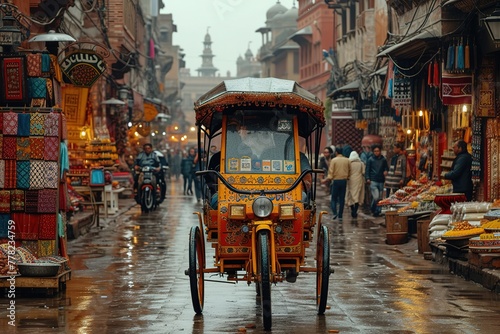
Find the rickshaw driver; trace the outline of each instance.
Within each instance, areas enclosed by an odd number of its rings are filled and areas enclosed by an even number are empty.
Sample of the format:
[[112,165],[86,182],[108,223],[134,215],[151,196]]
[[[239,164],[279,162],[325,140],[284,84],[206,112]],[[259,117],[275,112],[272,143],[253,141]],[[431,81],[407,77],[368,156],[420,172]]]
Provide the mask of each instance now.
[[242,141],[238,148],[239,152],[251,151],[252,155],[258,159],[260,159],[264,152],[272,149],[276,146],[274,140],[273,132],[269,129],[262,128],[258,128],[254,130],[250,130],[245,126],[243,125],[239,127],[238,132]]

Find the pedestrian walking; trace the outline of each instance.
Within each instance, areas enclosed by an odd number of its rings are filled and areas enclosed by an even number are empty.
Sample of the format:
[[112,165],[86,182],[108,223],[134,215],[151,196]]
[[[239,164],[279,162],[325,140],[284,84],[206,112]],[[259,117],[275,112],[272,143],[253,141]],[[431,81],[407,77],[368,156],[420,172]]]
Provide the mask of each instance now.
[[350,175],[350,163],[348,158],[342,155],[343,147],[336,147],[336,156],[330,162],[327,178],[323,179],[321,182],[327,184],[331,182],[330,191],[331,195],[331,199],[330,203],[334,220],[338,218],[339,220],[343,220],[343,212],[345,204],[347,181]]
[[361,202],[362,204],[364,200],[365,190],[365,164],[361,160],[357,152],[356,151],[352,151],[349,157],[350,167],[350,175],[347,184],[346,200],[346,204],[350,207],[351,211],[351,217],[355,219],[358,215],[358,209]]
[[[325,179],[327,177],[329,165],[331,160],[333,157],[333,150],[330,146],[326,146],[323,151],[323,155],[320,159],[319,166],[319,168],[323,170],[323,177],[321,178]],[[327,188],[326,194],[329,195],[330,194],[329,187],[327,187]]]
[[[197,175],[196,174],[197,171],[200,171],[200,161],[199,161],[201,158],[203,164],[206,165],[206,151],[202,150],[197,154],[196,154],[193,160],[193,167],[191,171],[191,177],[194,183],[194,193],[196,197],[198,203],[200,203],[202,196],[201,176]],[[192,190],[191,193],[192,195]]]
[[185,155],[181,162],[181,173],[183,177],[183,191],[184,195],[193,195],[192,185],[193,181],[192,177],[193,173],[195,153],[195,149],[191,148]]
[[467,148],[467,143],[462,140],[457,140],[453,145],[453,151],[456,156],[452,163],[451,170],[444,175],[444,179],[451,180],[453,187],[453,193],[464,193],[468,201],[472,201],[473,188],[471,166],[472,168],[472,157]]
[[353,150],[351,146],[349,144],[345,143],[344,139],[340,139],[336,147],[338,147],[342,148],[342,155],[347,158],[349,158],[350,154]]
[[407,165],[407,161],[406,156],[404,153],[404,143],[394,143],[393,149],[394,155],[392,156],[391,161],[385,183],[387,191],[387,196],[395,192],[401,188],[406,185]]
[[372,197],[370,208],[371,212],[374,217],[380,216],[381,209],[377,205],[380,200],[382,199],[385,180],[385,176],[386,176],[389,169],[387,161],[385,157],[381,153],[381,145],[377,144],[373,144],[372,149],[373,155],[369,158],[366,166],[366,170],[365,174],[366,178],[366,182],[369,184]]

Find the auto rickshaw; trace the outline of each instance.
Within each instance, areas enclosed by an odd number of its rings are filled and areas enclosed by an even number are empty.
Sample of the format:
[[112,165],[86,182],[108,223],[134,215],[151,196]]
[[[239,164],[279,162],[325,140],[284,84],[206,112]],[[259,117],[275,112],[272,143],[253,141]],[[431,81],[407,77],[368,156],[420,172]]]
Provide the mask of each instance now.
[[[249,285],[253,282],[261,302],[264,329],[270,330],[272,325],[271,298],[271,285],[285,281],[294,282],[299,273],[316,272],[316,287],[315,296],[318,314],[323,314],[326,308],[330,273],[330,249],[328,228],[321,223],[324,212],[318,214],[315,202],[317,174],[324,172],[317,168],[321,134],[325,121],[323,104],[319,99],[293,81],[273,78],[245,78],[224,81],[195,101],[196,124],[198,128],[199,163],[200,171],[196,173],[202,178],[204,191],[202,212],[196,212],[200,224],[191,228],[189,238],[189,267],[186,273],[189,277],[193,308],[197,314],[201,314],[204,306],[204,274],[218,274],[232,281],[245,281]],[[312,242],[315,229],[316,267],[306,267],[306,250]],[[214,266],[210,268],[206,267],[205,234],[215,251]],[[220,140],[220,151],[209,157],[204,154],[218,136]]]

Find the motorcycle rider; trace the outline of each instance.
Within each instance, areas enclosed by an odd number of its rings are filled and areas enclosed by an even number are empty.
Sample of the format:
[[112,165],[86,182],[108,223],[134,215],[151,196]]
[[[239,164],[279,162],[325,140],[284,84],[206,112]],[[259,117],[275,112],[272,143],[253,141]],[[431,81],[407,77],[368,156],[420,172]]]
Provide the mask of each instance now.
[[158,180],[160,184],[160,188],[161,190],[159,203],[161,203],[164,201],[166,193],[166,182],[165,177],[166,179],[165,171],[164,167],[168,167],[168,163],[166,158],[164,154],[161,152],[157,150],[156,150],[152,153],[154,153],[158,156],[160,163],[160,170],[158,174]]
[[134,189],[136,202],[140,204],[140,197],[138,189],[138,184],[141,168],[147,166],[154,167],[153,180],[152,178],[153,188],[156,189],[156,181],[155,174],[161,171],[160,163],[160,159],[153,150],[152,146],[149,142],[143,145],[143,152],[139,153],[136,158],[134,167],[135,171],[134,176]]

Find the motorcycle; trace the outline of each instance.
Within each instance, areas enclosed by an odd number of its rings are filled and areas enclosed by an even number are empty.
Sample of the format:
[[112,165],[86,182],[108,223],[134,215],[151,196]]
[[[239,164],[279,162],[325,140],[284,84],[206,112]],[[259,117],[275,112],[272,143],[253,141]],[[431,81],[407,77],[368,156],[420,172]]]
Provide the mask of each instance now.
[[161,167],[162,171],[163,172],[159,174],[157,178],[157,183],[158,191],[159,195],[158,204],[160,204],[164,201],[166,194],[167,186],[166,182],[166,178],[169,168],[168,166],[163,166]]
[[154,167],[146,166],[141,168],[139,176],[139,185],[138,187],[140,203],[141,207],[141,211],[146,213],[155,209],[158,204],[158,200],[157,187],[154,183]]

